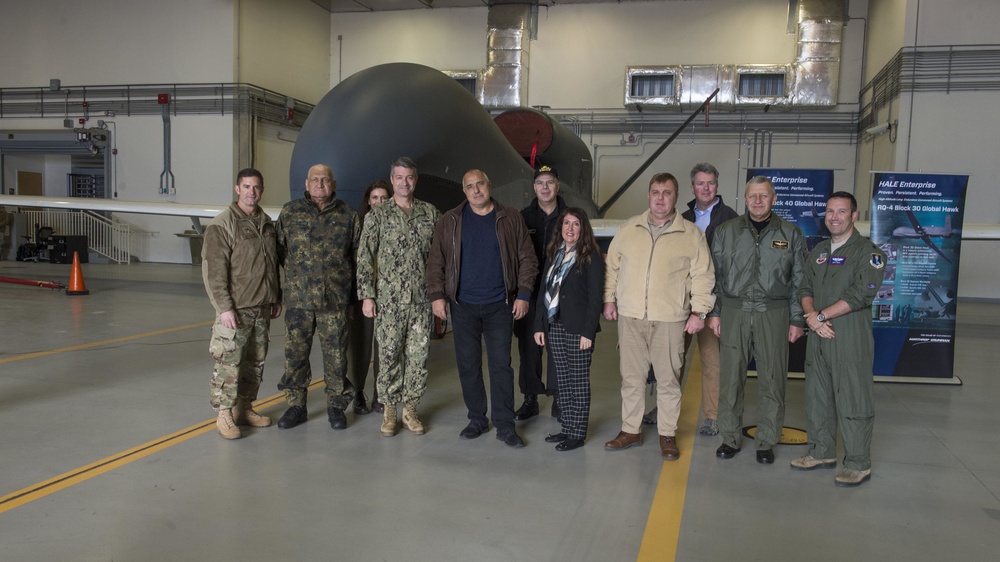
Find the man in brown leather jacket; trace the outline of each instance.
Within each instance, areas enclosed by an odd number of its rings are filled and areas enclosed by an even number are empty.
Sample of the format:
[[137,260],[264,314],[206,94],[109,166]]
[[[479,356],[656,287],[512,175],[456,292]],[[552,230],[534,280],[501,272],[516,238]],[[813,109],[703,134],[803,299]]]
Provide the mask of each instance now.
[[459,435],[465,439],[473,439],[488,431],[486,395],[482,370],[482,341],[486,343],[489,366],[493,423],[497,430],[497,438],[512,447],[523,447],[524,443],[514,428],[513,372],[510,356],[513,321],[526,315],[538,268],[537,259],[523,219],[518,210],[503,205],[490,197],[490,181],[482,171],[473,169],[463,176],[463,190],[467,200],[444,214],[437,224],[427,262],[426,281],[434,315],[444,320],[447,316],[446,304],[450,304],[456,357],[464,400],[468,409],[469,424]]

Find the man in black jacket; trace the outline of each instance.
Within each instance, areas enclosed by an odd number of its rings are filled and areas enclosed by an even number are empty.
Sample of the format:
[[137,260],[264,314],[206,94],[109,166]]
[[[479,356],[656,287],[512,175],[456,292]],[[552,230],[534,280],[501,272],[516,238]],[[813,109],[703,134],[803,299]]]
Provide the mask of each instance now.
[[[688,203],[689,209],[682,214],[683,218],[694,223],[705,233],[709,247],[711,247],[715,229],[723,223],[740,215],[735,210],[725,204],[717,192],[719,172],[711,163],[699,163],[694,166],[690,172],[692,192],[695,198]],[[707,327],[697,333],[697,337],[702,367],[702,399],[703,423],[698,432],[705,435],[718,435],[717,419],[720,369],[720,339]],[[654,424],[656,419],[655,408],[642,419],[645,423]],[[685,350],[689,349],[691,344],[695,338],[691,335],[685,335]],[[681,374],[682,380],[684,375],[683,370]]]
[[[535,343],[533,320],[536,314],[536,305],[544,272],[539,273],[529,304],[529,310],[523,319],[515,322],[514,332],[518,339],[518,349],[520,358],[519,387],[524,399],[522,406],[515,411],[515,420],[524,421],[539,414],[538,394],[546,394],[553,397],[552,408],[552,417],[560,417],[556,400],[557,388],[555,369],[550,355],[545,385],[542,381],[543,349]],[[557,219],[566,208],[566,204],[562,197],[558,196],[559,182],[557,169],[542,165],[534,174],[533,189],[537,197],[520,212],[528,229],[540,267],[545,261],[545,246],[551,241],[553,232],[557,227]]]

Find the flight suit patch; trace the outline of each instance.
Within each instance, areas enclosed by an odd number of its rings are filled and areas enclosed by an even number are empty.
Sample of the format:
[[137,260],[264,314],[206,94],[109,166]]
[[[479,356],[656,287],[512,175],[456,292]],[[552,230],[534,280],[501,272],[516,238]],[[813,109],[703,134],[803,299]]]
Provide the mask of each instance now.
[[815,262],[818,264],[822,264],[826,262],[828,254],[826,252],[822,252]]
[[788,249],[789,245],[788,241],[780,240],[773,240],[771,244],[771,248],[778,249]]
[[881,255],[872,252],[871,257],[870,264],[873,268],[878,269],[882,269],[885,265]]
[[831,265],[843,265],[846,261],[846,256],[831,256],[830,261]]

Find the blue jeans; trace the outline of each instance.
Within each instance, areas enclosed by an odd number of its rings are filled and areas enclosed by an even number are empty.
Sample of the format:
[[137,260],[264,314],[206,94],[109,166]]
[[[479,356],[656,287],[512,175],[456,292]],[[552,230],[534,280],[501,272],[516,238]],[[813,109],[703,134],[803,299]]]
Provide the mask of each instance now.
[[483,428],[487,427],[487,399],[482,368],[482,342],[485,338],[490,380],[490,393],[492,405],[492,420],[499,436],[514,429],[514,405],[513,372],[511,365],[511,344],[513,325],[512,306],[504,302],[482,305],[466,304],[451,300],[451,313],[456,359],[463,396],[468,412],[469,420]]

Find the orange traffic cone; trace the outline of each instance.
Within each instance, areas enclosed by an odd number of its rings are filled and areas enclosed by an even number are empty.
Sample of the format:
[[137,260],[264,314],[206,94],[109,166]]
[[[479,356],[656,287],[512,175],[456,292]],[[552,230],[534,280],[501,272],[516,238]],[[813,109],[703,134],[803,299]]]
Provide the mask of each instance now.
[[86,289],[78,254],[78,252],[74,252],[71,275],[70,282],[66,292],[67,295],[89,295],[89,291]]

